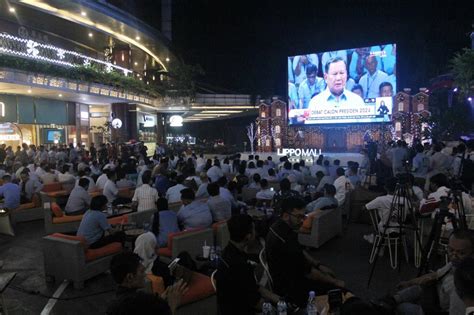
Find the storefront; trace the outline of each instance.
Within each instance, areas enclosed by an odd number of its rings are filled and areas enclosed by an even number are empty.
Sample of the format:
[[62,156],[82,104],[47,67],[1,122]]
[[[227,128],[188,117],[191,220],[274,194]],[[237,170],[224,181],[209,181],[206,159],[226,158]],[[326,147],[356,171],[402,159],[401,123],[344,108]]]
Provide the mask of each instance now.
[[73,143],[76,135],[76,103],[17,95],[12,95],[0,94],[0,142],[15,147],[23,143],[39,145],[40,144],[51,145],[58,144]]
[[138,141],[144,142],[145,145],[148,149],[148,154],[153,155],[155,151],[157,139],[157,115],[155,111],[149,110],[141,106],[137,106],[137,129]]

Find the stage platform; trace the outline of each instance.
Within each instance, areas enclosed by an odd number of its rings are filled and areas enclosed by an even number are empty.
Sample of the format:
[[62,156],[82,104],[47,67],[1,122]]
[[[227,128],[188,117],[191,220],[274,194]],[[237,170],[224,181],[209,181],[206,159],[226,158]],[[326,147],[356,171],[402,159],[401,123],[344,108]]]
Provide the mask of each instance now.
[[[325,153],[323,150],[322,154],[325,160],[329,160],[331,163],[336,159],[340,160],[340,164],[342,167],[346,167],[348,161],[358,162],[360,165],[363,159],[363,155],[359,153],[351,152],[329,152]],[[307,165],[311,165],[316,162],[319,156],[305,156],[301,157],[295,156],[289,156],[290,163],[296,162],[303,159]],[[256,152],[252,155],[259,155],[260,159],[266,160],[268,156],[271,156],[273,161],[278,162],[282,156],[278,155],[277,152]],[[248,156],[253,153],[249,152],[241,153],[243,159],[248,160]]]

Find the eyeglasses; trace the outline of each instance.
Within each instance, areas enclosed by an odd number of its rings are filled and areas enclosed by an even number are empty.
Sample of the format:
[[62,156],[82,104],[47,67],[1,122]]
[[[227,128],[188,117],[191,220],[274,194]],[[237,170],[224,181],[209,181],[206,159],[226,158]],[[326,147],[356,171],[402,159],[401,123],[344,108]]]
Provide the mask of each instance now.
[[308,215],[304,214],[295,215],[289,212],[286,212],[288,215],[294,218],[299,221],[300,221],[304,220],[307,216]]

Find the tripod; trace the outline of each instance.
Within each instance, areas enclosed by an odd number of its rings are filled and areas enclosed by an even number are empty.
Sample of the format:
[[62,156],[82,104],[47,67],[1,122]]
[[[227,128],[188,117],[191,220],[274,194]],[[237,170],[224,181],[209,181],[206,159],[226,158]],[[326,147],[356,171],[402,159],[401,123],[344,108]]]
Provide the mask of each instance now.
[[[451,190],[447,196],[441,198],[439,207],[439,211],[435,216],[432,228],[426,246],[425,244],[424,254],[421,260],[418,276],[422,275],[430,270],[430,265],[433,258],[433,253],[442,236],[442,228],[446,223],[447,221],[452,223],[453,229],[461,228],[466,230],[467,226],[462,197],[462,190]],[[450,212],[449,205],[453,204],[458,213],[458,219],[455,214]]]
[[[375,251],[372,255],[373,258],[372,265],[368,281],[368,286],[369,286],[373,276],[381,248],[384,248],[387,242],[391,251],[390,243],[393,239],[397,240],[400,239],[401,243],[405,250],[405,256],[408,262],[408,254],[406,248],[405,230],[413,230],[415,235],[415,240],[420,248],[422,248],[420,235],[414,210],[412,203],[413,193],[412,189],[409,187],[408,182],[407,174],[399,174],[397,177],[398,181],[391,204],[388,216],[382,216],[383,230],[381,234],[379,233],[378,242],[374,242]],[[401,255],[400,255],[394,259],[398,259],[394,268],[398,265],[399,272],[401,268]],[[407,217],[409,217],[411,221],[407,222]],[[397,241],[394,246],[398,246]],[[380,228],[376,231],[380,232]]]

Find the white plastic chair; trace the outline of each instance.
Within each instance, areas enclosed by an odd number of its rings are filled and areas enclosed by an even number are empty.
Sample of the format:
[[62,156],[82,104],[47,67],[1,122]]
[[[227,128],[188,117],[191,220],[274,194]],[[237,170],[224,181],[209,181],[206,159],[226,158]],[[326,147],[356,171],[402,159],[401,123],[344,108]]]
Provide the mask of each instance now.
[[[378,213],[378,209],[373,210],[369,210],[370,216],[374,230],[374,241],[373,245],[369,259],[369,263],[373,263],[375,259],[376,254],[384,250],[388,246],[391,268],[396,269],[398,265],[398,247],[400,242],[403,247],[405,256],[407,262],[408,264],[408,252],[407,248],[406,237],[403,230],[401,235],[397,234],[395,236],[388,234],[383,235],[384,231],[379,229],[380,217]],[[378,249],[379,245],[382,247]]]
[[263,286],[263,287],[267,287],[270,291],[273,291],[273,282],[269,269],[266,259],[265,251],[265,247],[260,251],[259,255],[259,259],[261,264],[264,269],[264,272],[259,284]]

